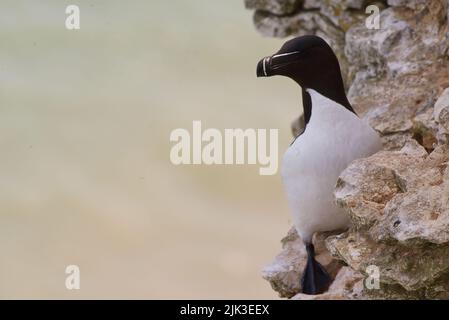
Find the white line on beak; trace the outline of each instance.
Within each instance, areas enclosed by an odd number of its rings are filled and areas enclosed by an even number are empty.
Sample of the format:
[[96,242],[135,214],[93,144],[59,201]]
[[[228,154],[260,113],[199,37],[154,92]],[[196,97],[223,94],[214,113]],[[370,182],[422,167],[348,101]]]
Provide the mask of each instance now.
[[263,60],[263,71],[265,76],[267,76],[266,67],[266,60],[269,58],[265,57]]
[[299,53],[301,51],[296,51],[292,52],[286,53],[275,55],[271,58],[274,58],[272,59],[280,57],[287,56]]

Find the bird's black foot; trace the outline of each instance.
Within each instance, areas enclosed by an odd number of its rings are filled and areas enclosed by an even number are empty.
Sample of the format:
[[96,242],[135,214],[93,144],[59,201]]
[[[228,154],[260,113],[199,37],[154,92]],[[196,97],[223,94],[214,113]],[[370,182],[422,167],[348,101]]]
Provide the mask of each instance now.
[[306,243],[306,248],[308,256],[307,259],[307,263],[305,268],[301,279],[301,283],[302,293],[313,295],[318,294],[325,292],[328,288],[332,281],[331,277],[327,272],[322,265],[315,260],[315,256],[314,247],[312,243]]

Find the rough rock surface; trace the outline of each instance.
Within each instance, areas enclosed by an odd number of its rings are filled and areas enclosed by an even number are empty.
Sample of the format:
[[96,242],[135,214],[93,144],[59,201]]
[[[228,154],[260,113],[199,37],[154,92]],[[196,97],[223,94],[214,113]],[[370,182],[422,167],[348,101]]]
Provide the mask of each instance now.
[[335,192],[337,203],[344,208],[351,218],[352,226],[348,232],[335,236],[327,237],[326,245],[334,256],[344,261],[353,269],[363,273],[369,265],[375,265],[379,267],[381,281],[385,290],[401,295],[418,298],[449,297],[448,292],[440,292],[441,280],[449,276],[449,168],[447,168],[449,157],[449,149],[446,145],[438,146],[432,153],[427,154],[424,148],[415,142],[410,142],[399,151],[382,151],[368,158],[356,160],[340,175]]
[[[281,296],[299,299],[359,299],[376,298],[407,299],[438,298],[449,299],[449,167],[449,21],[449,0],[396,0],[380,1],[358,0],[283,0],[245,0],[248,8],[254,9],[254,24],[263,35],[279,37],[313,34],[321,36],[334,48],[341,64],[349,99],[359,115],[365,119],[377,130],[384,140],[384,150],[368,158],[354,161],[341,175],[336,183],[335,194],[336,203],[348,213],[352,223],[350,230],[331,236],[322,234],[317,237],[319,243],[324,242],[333,257],[348,266],[337,269],[334,283],[325,294],[314,296],[297,294],[300,290],[298,280],[302,272],[305,255],[297,235],[292,231],[283,241],[283,250],[271,265],[265,268],[263,275]],[[380,289],[365,288],[363,279],[367,276],[367,267],[373,265],[379,268]],[[374,3],[379,9],[380,29],[369,29],[365,23],[370,14],[365,13],[366,8]],[[326,250],[321,246],[320,257],[326,256]],[[335,266],[334,262],[327,260],[325,267]],[[296,120],[292,127],[295,133],[298,129]]]

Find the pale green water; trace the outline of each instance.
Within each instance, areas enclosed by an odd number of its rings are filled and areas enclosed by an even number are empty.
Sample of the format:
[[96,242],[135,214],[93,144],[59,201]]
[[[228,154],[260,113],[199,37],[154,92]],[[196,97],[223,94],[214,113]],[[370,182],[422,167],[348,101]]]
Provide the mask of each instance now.
[[[250,12],[244,9],[242,0],[117,1],[76,1],[81,10],[81,31],[65,30],[65,7],[74,1],[3,1],[0,5],[0,250],[2,257],[0,268],[0,298],[276,298],[275,294],[260,276],[260,271],[280,249],[279,241],[288,229],[288,212],[279,176],[258,176],[258,166],[173,166],[169,161],[169,132],[179,126],[191,130],[192,120],[201,120],[204,127],[231,128],[280,128],[280,154],[290,143],[290,122],[299,112],[299,90],[293,83],[281,78],[255,79],[255,65],[260,58],[276,51],[283,41],[263,38],[253,28]],[[81,269],[81,291],[65,290],[65,266],[76,263]]]

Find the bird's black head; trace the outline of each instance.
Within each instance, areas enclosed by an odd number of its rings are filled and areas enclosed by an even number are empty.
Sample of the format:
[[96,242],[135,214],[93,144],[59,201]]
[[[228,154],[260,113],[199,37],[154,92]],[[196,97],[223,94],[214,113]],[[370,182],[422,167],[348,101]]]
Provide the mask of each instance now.
[[330,46],[321,38],[317,36],[308,35],[295,38],[288,41],[284,44],[278,52],[271,56],[263,58],[257,65],[257,77],[267,77],[277,75],[289,77],[299,84],[303,89],[313,89],[323,95],[334,101],[339,103],[351,111],[354,112],[347,99],[345,92],[339,64],[338,60]]

